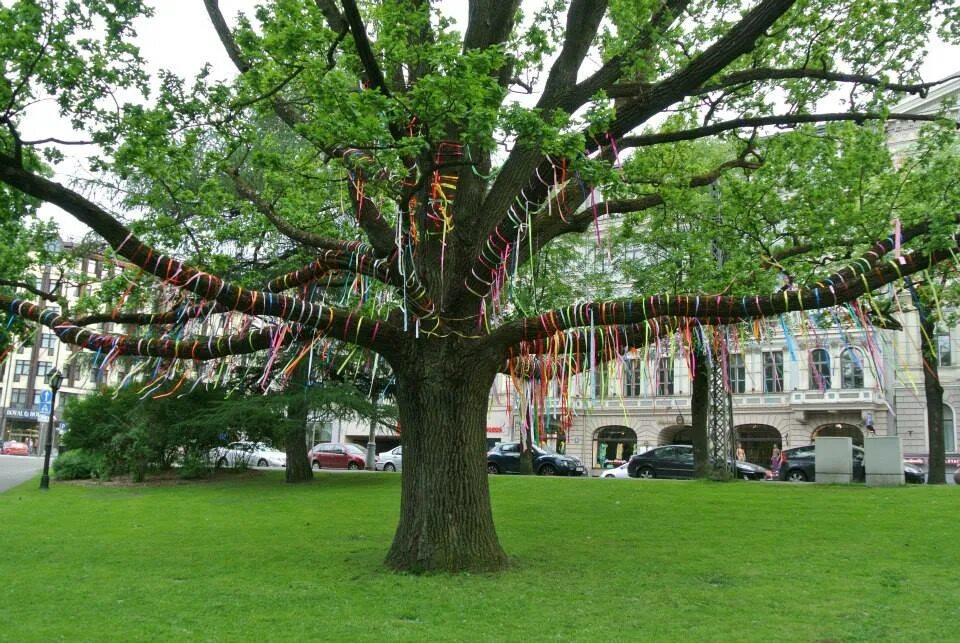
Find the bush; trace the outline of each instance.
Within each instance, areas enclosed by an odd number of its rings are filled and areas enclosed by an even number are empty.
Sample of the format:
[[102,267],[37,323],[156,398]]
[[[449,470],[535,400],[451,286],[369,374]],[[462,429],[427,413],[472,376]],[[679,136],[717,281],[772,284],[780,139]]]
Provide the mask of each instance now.
[[81,479],[102,478],[106,475],[105,459],[101,454],[85,449],[76,449],[62,454],[54,461],[52,468],[54,478],[58,480],[74,480]]
[[184,479],[198,479],[206,477],[210,474],[211,468],[205,454],[192,450],[186,452],[182,458],[179,473],[180,477]]

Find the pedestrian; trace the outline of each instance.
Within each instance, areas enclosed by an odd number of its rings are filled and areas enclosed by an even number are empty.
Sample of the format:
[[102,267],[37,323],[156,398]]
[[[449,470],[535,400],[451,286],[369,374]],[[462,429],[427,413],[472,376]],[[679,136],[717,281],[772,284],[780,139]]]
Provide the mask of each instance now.
[[743,450],[742,444],[738,443],[736,454],[736,461],[746,461],[746,457],[744,449]]
[[780,450],[778,446],[774,445],[771,458],[770,464],[770,468],[773,473],[775,477],[779,475],[779,472],[782,461],[782,455]]

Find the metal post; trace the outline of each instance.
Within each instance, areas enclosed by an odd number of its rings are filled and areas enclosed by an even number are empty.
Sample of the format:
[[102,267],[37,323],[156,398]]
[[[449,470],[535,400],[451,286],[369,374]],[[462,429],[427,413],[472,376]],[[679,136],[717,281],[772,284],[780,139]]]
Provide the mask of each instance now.
[[52,442],[54,411],[56,403],[56,395],[62,380],[62,375],[59,370],[55,369],[50,374],[49,379],[49,383],[52,394],[51,399],[47,430],[45,440],[43,470],[39,489],[44,490],[49,490],[49,467],[52,448]]
[[733,441],[731,437],[733,423],[732,418],[732,398],[725,388],[723,382],[723,362],[718,356],[714,356],[711,372],[711,392],[709,422],[708,426],[710,445],[710,460],[714,478],[726,479],[732,477],[734,469],[732,458]]

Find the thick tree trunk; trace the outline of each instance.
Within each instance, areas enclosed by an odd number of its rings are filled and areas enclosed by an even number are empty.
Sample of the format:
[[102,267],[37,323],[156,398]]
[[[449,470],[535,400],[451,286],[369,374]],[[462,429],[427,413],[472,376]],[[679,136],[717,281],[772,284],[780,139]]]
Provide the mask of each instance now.
[[[306,482],[313,480],[313,473],[307,458],[306,433],[306,427],[309,414],[309,406],[303,397],[298,396],[287,406],[287,418],[290,423],[284,435],[287,465],[284,479],[289,483]],[[302,360],[295,370],[289,386],[302,390],[308,378],[308,360]]]
[[314,478],[307,456],[307,448],[305,438],[306,412],[302,416],[304,423],[298,427],[293,427],[287,430],[285,434],[287,463],[285,475],[285,480],[289,483],[310,481]]
[[417,572],[432,571],[477,571],[498,570],[506,567],[507,559],[495,532],[491,509],[485,459],[486,445],[485,432],[489,390],[494,378],[496,364],[492,356],[471,353],[470,340],[451,338],[425,340],[421,338],[401,363],[394,365],[404,453],[400,522],[385,564],[395,569]]
[[923,364],[925,400],[927,409],[928,441],[929,448],[928,457],[928,471],[927,480],[928,484],[945,484],[945,450],[943,428],[943,388],[940,382],[935,319],[930,316],[921,314],[921,352]]
[[699,350],[696,355],[696,361],[692,386],[691,407],[692,438],[694,453],[694,469],[696,478],[707,479],[711,471],[711,464],[709,460],[707,422],[709,413],[710,397],[710,380],[711,374],[707,356]]

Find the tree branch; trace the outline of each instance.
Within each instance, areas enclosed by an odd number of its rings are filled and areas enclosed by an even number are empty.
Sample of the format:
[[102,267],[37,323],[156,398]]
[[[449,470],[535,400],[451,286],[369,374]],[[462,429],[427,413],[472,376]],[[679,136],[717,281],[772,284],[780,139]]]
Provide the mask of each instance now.
[[227,309],[249,314],[270,316],[318,330],[322,333],[375,350],[387,356],[404,340],[402,334],[387,323],[367,319],[325,304],[317,304],[292,297],[242,288],[213,275],[198,270],[168,256],[160,254],[137,238],[105,210],[64,186],[14,166],[9,158],[0,156],[0,180],[30,195],[60,207],[101,236],[116,252],[147,272],[176,287],[192,293],[206,301],[216,301]]
[[331,30],[339,34],[345,33],[349,29],[349,25],[343,15],[336,6],[334,0],[315,0],[315,4],[324,16]]
[[673,75],[654,84],[642,97],[623,106],[609,128],[610,135],[619,138],[657,113],[691,93],[738,58],[754,49],[757,40],[782,16],[793,6],[796,0],[764,0],[751,10],[712,45],[691,60],[686,67]]
[[[939,81],[911,84],[889,82],[882,78],[860,74],[844,73],[812,68],[786,69],[769,68],[755,68],[724,75],[714,83],[707,84],[698,88],[694,95],[704,94],[741,84],[771,80],[794,79],[810,79],[859,84],[880,87],[893,91],[910,94],[917,94],[924,98],[931,88],[956,79],[958,75],[952,75]],[[616,85],[608,90],[608,96],[615,98],[633,97],[643,93],[650,86],[641,83]]]
[[243,56],[236,43],[219,7],[219,0],[203,0],[209,17],[226,52],[234,64],[241,73],[246,73],[250,68],[250,64]]
[[0,285],[23,289],[32,293],[45,300],[53,302],[57,301],[57,296],[50,292],[45,291],[29,283],[15,280],[0,279]]
[[932,115],[898,113],[842,112],[840,113],[808,114],[791,114],[741,118],[716,123],[703,127],[653,134],[623,137],[620,141],[621,149],[648,146],[672,142],[702,138],[735,129],[750,128],[775,125],[784,126],[812,123],[850,121],[861,123],[868,120],[901,120],[935,122],[947,120],[940,116]]
[[354,0],[342,0],[344,10],[343,14],[350,28],[359,57],[371,86],[379,91],[389,98],[391,94],[381,70],[373,53],[367,33],[358,9]]
[[607,0],[573,0],[568,9],[565,36],[562,48],[550,70],[543,92],[536,107],[543,109],[549,109],[560,101],[560,96],[576,88],[577,74],[596,34],[607,8]]
[[526,342],[543,340],[557,333],[582,327],[638,324],[657,317],[673,317],[699,320],[703,323],[725,324],[766,317],[792,311],[817,310],[853,301],[865,293],[923,270],[939,262],[952,259],[957,248],[960,237],[953,237],[953,248],[935,251],[929,254],[918,251],[901,255],[899,260],[881,262],[880,258],[893,251],[895,239],[891,236],[876,243],[862,259],[811,286],[767,296],[659,295],[630,300],[584,303],[522,319],[504,325],[491,334],[491,339],[506,355],[510,348]]

